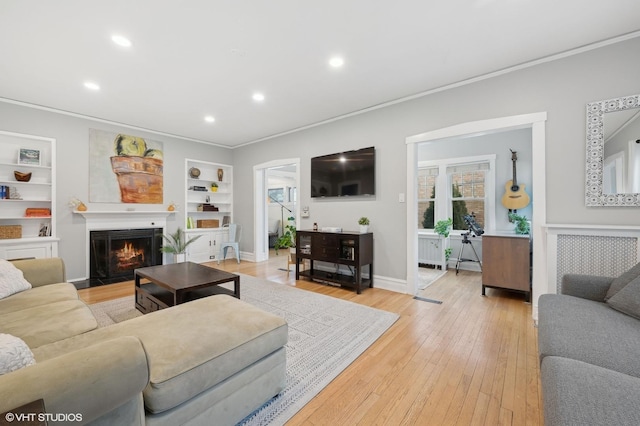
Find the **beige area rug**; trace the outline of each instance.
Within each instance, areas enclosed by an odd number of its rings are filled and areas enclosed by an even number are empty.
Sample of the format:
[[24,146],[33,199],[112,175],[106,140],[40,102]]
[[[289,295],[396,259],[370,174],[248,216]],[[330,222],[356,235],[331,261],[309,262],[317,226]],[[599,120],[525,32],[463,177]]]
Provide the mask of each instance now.
[[[244,425],[282,425],[294,415],[348,366],[386,331],[400,317],[396,314],[346,301],[241,274],[241,299],[286,319],[289,326],[289,338],[287,346],[287,378],[286,389],[240,423]],[[100,326],[106,326],[141,315],[134,307],[134,296],[90,305]]]
[[418,289],[423,290],[432,284],[440,278],[446,274],[446,270],[442,270],[433,268],[418,267]]

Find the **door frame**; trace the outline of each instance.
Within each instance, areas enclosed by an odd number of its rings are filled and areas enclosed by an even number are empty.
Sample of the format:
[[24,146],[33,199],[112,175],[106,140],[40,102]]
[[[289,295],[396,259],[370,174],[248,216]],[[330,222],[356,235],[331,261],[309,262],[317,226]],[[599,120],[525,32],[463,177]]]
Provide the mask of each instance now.
[[416,283],[418,275],[418,220],[417,181],[418,147],[420,143],[450,138],[526,128],[530,128],[532,132],[532,185],[535,195],[532,211],[532,223],[533,257],[532,302],[534,303],[533,316],[537,318],[537,297],[545,292],[546,266],[546,256],[544,256],[544,248],[546,244],[546,236],[543,231],[546,224],[546,187],[545,164],[545,147],[546,141],[545,132],[547,113],[543,112],[534,113],[469,122],[414,135],[406,138],[407,152],[407,282],[407,293],[416,295],[418,290]]
[[[283,159],[274,160],[256,165],[254,167],[254,227],[255,231],[254,236],[254,258],[256,262],[260,262],[268,260],[269,256],[268,240],[267,231],[268,227],[267,208],[267,182],[266,173],[267,169],[294,164],[296,168],[295,177],[295,182],[299,195],[300,181],[300,158]],[[296,219],[296,224],[300,224],[300,202],[297,200],[293,214]]]

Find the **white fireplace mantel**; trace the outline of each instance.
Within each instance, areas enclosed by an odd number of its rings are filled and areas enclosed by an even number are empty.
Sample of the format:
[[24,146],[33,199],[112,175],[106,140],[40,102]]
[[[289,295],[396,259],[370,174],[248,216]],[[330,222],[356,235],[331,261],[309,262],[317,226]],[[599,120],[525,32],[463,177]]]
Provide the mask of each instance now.
[[164,210],[160,211],[89,211],[80,211],[74,210],[72,213],[82,215],[86,220],[87,230],[99,230],[129,228],[146,228],[151,227],[166,228],[166,220],[168,216],[177,213],[173,211]]

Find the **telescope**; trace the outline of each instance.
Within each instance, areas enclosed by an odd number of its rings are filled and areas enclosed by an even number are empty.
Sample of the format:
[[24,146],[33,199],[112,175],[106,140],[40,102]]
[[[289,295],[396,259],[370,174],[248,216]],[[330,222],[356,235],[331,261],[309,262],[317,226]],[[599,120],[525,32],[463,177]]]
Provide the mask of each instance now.
[[483,228],[479,225],[478,224],[475,219],[475,215],[473,212],[469,215],[465,215],[463,218],[468,228],[470,233],[473,233],[473,236],[480,236],[485,233],[484,232]]

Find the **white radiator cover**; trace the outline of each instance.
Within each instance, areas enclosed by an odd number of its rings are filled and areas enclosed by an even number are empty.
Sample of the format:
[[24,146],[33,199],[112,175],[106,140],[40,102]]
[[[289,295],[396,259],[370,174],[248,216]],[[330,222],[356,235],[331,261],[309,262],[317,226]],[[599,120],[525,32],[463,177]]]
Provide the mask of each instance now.
[[638,257],[638,237],[583,235],[575,235],[559,234],[558,239],[558,249],[556,283],[556,289],[559,294],[563,274],[581,274],[612,277],[618,276],[636,264]]
[[640,227],[630,226],[562,225],[547,225],[546,240],[547,254],[547,289],[541,293],[560,293],[562,277],[566,274],[581,274],[612,277],[618,276],[640,261]]
[[426,264],[440,266],[443,270],[446,269],[445,253],[444,252],[448,240],[437,234],[419,233],[418,236],[418,262],[422,264]]

